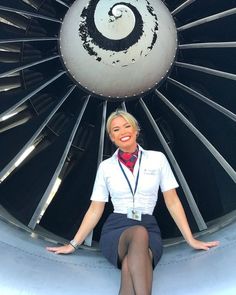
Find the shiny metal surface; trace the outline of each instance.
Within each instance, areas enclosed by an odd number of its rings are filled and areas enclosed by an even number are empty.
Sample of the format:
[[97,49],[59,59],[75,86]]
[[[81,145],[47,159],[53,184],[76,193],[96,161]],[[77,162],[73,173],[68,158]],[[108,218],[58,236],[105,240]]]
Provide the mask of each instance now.
[[[0,220],[0,294],[7,295],[37,295],[46,294],[59,295],[63,294],[112,295],[118,294],[120,274],[120,271],[116,269],[108,262],[103,258],[98,250],[79,249],[76,253],[69,255],[57,255],[50,253],[45,250],[46,246],[52,244],[52,239],[44,237],[28,230],[23,229],[3,220]],[[235,295],[236,291],[235,279],[236,275],[236,219],[216,231],[209,229],[208,233],[200,238],[207,240],[212,239],[219,239],[221,243],[219,247],[210,250],[206,252],[198,251],[194,251],[183,242],[176,243],[165,247],[163,257],[154,272],[153,294],[170,295],[187,295],[191,294],[202,295],[207,295],[211,294],[218,295]]]

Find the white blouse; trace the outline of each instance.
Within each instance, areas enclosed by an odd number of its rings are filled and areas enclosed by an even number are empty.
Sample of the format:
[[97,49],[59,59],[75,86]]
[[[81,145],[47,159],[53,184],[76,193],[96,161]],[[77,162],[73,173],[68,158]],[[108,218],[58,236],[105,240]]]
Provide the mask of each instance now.
[[[136,192],[134,196],[131,192],[129,185],[118,163],[118,150],[108,159],[103,161],[99,166],[96,177],[91,198],[92,201],[97,201],[108,202],[110,194],[115,213],[122,213],[126,215],[128,208],[133,208],[133,200],[134,202],[134,207],[141,210],[143,214],[152,214],[154,210],[158,197],[159,185],[162,192],[178,187],[178,184],[174,176],[166,157],[163,153],[155,151],[148,151],[139,146],[139,155],[135,165],[133,174],[125,165],[121,164],[126,175],[134,192],[136,180],[139,170],[139,175]],[[141,164],[139,168],[140,156],[142,152]]]

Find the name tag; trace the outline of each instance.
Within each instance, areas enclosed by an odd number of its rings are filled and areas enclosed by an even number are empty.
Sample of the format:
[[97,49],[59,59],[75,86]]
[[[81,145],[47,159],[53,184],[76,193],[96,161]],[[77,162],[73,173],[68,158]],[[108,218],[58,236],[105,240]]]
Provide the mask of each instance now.
[[127,218],[140,221],[142,220],[142,211],[138,209],[130,208],[128,208],[127,217]]

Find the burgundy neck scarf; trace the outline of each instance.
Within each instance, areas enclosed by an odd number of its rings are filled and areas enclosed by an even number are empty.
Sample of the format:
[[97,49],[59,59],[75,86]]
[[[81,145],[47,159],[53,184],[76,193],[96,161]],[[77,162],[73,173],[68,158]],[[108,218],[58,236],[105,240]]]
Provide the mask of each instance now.
[[138,157],[138,148],[134,151],[136,152],[131,153],[123,152],[123,151],[119,149],[118,154],[118,158],[133,174],[133,170]]

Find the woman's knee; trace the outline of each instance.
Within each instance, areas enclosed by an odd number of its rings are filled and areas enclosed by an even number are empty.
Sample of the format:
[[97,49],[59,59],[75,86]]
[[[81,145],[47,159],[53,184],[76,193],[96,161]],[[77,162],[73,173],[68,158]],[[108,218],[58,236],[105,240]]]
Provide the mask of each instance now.
[[137,225],[139,226],[134,226],[132,229],[132,235],[133,239],[147,243],[149,242],[149,235],[147,229],[143,226],[141,226]]
[[137,225],[139,226],[133,226],[126,230],[124,232],[121,236],[119,241],[118,250],[119,259],[122,261],[125,256],[128,252],[131,245],[131,249],[139,247],[147,249],[149,248],[149,236],[148,232],[145,227],[141,226]]

